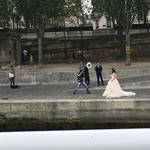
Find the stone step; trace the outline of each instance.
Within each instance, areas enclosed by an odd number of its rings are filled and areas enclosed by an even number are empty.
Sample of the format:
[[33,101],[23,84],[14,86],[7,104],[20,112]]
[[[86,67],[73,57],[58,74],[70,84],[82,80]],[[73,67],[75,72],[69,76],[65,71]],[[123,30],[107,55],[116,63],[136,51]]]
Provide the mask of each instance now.
[[121,83],[122,87],[127,88],[150,88],[150,81],[139,81],[141,82],[137,82],[127,83],[122,84]]
[[[17,70],[16,73],[16,82],[19,84],[44,84],[51,83],[56,84],[63,83],[61,84],[67,83],[72,84],[76,82],[76,72],[64,72],[52,71],[45,69],[47,70],[32,70],[28,71],[23,70],[21,71]],[[122,82],[132,82],[146,81],[150,80],[150,69],[122,69],[118,70],[118,79]],[[0,85],[9,83],[8,75],[8,71],[1,71],[0,74]],[[109,70],[104,70],[103,72],[103,76],[104,80],[109,80],[110,78],[111,71]],[[95,72],[90,70],[90,75],[91,81],[96,81],[96,77]]]

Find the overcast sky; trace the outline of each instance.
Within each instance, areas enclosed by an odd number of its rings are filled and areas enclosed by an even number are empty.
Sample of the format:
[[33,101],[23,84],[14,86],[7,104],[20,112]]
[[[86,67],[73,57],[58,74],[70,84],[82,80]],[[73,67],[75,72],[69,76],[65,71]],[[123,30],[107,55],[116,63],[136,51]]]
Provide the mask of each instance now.
[[83,3],[83,7],[82,5],[84,12],[85,15],[90,15],[92,12],[92,8],[93,8],[92,4],[92,0],[81,0]]

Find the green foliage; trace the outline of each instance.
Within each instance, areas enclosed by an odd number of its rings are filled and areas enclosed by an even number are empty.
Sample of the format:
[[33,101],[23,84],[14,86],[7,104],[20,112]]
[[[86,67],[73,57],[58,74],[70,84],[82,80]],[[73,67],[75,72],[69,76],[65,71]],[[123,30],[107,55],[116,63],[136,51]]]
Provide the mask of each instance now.
[[66,0],[65,9],[65,17],[74,17],[79,19],[84,20],[84,17],[82,8],[82,4],[81,0]]
[[47,25],[51,21],[55,20],[61,17],[62,16],[64,16],[64,12],[65,0],[14,0],[14,3],[16,7],[16,11],[21,15],[22,15],[24,19],[26,22],[26,27],[30,26],[28,25],[31,24],[32,24],[36,30],[36,31],[38,38],[39,59],[39,64],[42,64],[42,40],[44,35],[44,31]]
[[20,0],[14,0],[16,7],[17,12],[21,14],[24,18],[26,22],[26,23],[30,23],[34,25],[34,27],[38,30],[44,30],[44,29],[50,20],[56,19],[62,15],[63,15],[64,11],[64,7],[65,1],[63,0]]
[[16,13],[17,11],[18,15],[19,13],[22,18],[23,16],[26,23],[26,27],[28,27],[28,22],[31,22],[32,18],[31,20],[32,12],[32,5],[34,4],[30,3],[32,1],[30,0],[20,0],[22,1],[18,0],[13,0],[14,4],[16,8]]
[[0,27],[6,27],[8,19],[8,0],[0,0]]
[[[130,45],[130,30],[134,21],[136,20],[139,15],[140,14],[144,13],[146,16],[146,11],[144,10],[148,10],[148,4],[146,0],[93,0],[93,16],[97,16],[104,15],[111,18],[113,23],[113,26],[117,29],[118,33],[118,37],[119,41],[118,45],[121,49],[123,52],[125,47],[126,59],[127,64],[130,64],[130,56],[131,52]],[[123,32],[125,31],[125,41],[123,37]],[[147,17],[144,17],[140,19],[143,19]]]
[[139,12],[143,12],[147,6],[146,0],[93,0],[93,7],[94,7],[93,11],[94,15],[103,15],[111,17],[111,18],[116,20],[117,26],[121,26],[124,30],[129,27],[130,28],[136,17]]

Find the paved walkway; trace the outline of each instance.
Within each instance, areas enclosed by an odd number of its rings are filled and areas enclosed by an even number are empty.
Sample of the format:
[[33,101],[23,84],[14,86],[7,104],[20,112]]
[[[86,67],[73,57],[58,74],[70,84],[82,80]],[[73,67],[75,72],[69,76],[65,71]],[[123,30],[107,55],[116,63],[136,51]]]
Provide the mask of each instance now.
[[[102,92],[103,94],[105,86],[103,87],[97,87],[96,83],[92,83],[90,89],[90,94],[87,94],[85,89],[83,88],[82,88],[74,95],[73,96],[73,91],[75,87],[75,85],[66,84],[64,85],[65,84],[43,85],[37,85],[21,86],[20,88],[16,89],[11,89],[7,86],[0,87],[0,99],[3,100],[45,100],[59,100],[64,99],[68,100],[73,99],[104,99],[102,96]],[[124,90],[128,91],[132,91],[136,93],[136,96],[132,97],[123,97],[123,99],[127,99],[125,98],[132,99],[149,99],[150,101],[150,88],[127,88]]]
[[[90,94],[86,94],[86,93],[85,89],[81,88],[77,93],[78,94],[73,95],[73,91],[76,85],[77,84],[59,84],[39,85],[21,85],[20,88],[16,89],[10,89],[9,86],[0,86],[0,100],[29,100],[59,100],[64,99],[68,100],[73,99],[104,99],[101,94],[104,92],[105,86],[102,87],[103,86],[98,87],[96,83],[97,82],[92,82],[90,86]],[[144,75],[146,76],[141,76],[131,77],[119,79],[119,81],[124,90],[136,92],[136,96],[134,97],[124,97],[121,99],[127,99],[125,98],[132,99],[146,99],[150,100],[150,75]],[[132,63],[132,66],[126,66],[125,67],[124,62],[117,62],[113,63],[104,63],[102,64],[105,69],[109,69],[112,67],[116,67],[122,69],[129,69],[150,68],[150,63],[148,62],[136,63]],[[53,65],[48,65],[43,68],[43,69],[48,68],[54,71],[72,71],[76,72],[78,68],[78,64],[51,64]],[[144,86],[136,85],[136,83],[142,83],[140,82],[148,83],[146,87]],[[30,69],[30,67],[24,66],[23,65],[23,69]],[[105,85],[107,84],[107,81],[105,81]],[[130,86],[131,84],[132,84],[136,86]],[[36,66],[32,67],[33,68]]]

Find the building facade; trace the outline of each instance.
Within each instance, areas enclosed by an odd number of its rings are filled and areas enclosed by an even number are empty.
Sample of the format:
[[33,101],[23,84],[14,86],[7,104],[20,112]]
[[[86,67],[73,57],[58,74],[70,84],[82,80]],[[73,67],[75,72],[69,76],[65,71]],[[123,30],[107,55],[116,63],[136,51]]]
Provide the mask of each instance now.
[[[113,28],[113,24],[110,18],[109,17],[101,16],[100,18],[98,17],[92,20],[93,28],[94,30],[99,29],[108,29]],[[146,19],[148,24],[150,23],[150,11],[149,11]],[[144,23],[143,19],[142,21],[139,21],[137,18],[134,23],[135,24],[139,24],[140,22],[140,24]]]
[[11,64],[11,65],[20,64],[21,54],[20,49],[21,51],[21,41],[20,34],[15,33],[7,31],[1,30],[0,31],[0,65],[4,65]]

